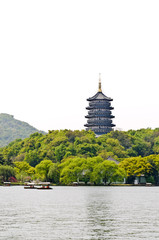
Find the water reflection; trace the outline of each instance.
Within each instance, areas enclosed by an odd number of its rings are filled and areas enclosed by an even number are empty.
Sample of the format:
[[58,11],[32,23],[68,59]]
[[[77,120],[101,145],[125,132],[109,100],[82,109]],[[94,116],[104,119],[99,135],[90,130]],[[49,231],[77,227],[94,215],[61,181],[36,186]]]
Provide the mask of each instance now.
[[106,239],[110,240],[119,239],[125,240],[129,239],[133,240],[144,239],[159,239],[159,215],[158,217],[159,203],[157,200],[159,196],[159,187],[82,187],[56,187],[51,191],[46,191],[26,190],[21,187],[12,187],[8,188],[0,187],[0,218],[1,222],[0,227],[0,240],[7,240],[11,239],[20,240],[24,239],[31,240],[37,239],[40,240],[46,239],[51,240],[56,240],[60,239],[67,240],[72,240],[76,239],[81,240],[102,240]]
[[86,207],[88,223],[87,225],[87,229],[89,229],[89,231],[90,239],[94,238],[95,239],[103,239],[110,234],[114,219],[112,217],[110,213],[110,206],[109,193],[106,188],[101,188],[98,188],[98,190],[92,191],[91,187],[88,192],[87,199],[87,207]]

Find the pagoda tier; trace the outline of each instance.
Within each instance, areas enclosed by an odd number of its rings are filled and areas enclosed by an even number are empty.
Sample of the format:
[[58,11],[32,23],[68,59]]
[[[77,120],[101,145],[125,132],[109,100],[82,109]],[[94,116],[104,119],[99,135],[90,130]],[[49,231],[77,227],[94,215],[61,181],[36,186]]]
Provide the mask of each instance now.
[[83,125],[86,127],[86,130],[90,130],[94,131],[96,135],[99,135],[107,133],[113,130],[114,125],[115,126],[112,122],[112,118],[114,118],[111,111],[112,110],[115,108],[111,107],[111,101],[113,101],[114,100],[106,96],[102,93],[101,86],[101,81],[99,78],[99,89],[97,93],[92,97],[87,99],[88,102],[89,100],[89,106],[85,108],[88,110],[88,114],[89,115],[85,116],[88,120],[87,119],[87,124]]

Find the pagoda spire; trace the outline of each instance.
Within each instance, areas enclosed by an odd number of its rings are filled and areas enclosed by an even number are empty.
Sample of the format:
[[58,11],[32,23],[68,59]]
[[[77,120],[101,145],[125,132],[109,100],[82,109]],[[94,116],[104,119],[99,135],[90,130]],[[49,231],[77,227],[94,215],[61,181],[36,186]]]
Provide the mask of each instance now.
[[98,92],[102,92],[101,85],[101,73],[99,73],[99,85]]

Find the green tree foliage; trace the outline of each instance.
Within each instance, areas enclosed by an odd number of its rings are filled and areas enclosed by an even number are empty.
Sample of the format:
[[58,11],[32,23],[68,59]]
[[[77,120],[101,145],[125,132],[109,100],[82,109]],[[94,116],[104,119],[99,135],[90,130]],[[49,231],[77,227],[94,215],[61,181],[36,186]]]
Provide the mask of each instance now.
[[108,183],[110,185],[114,180],[114,182],[119,181],[123,181],[123,180],[125,176],[125,171],[121,168],[119,168],[119,167],[115,162],[106,160],[95,166],[93,173],[93,179],[96,184],[101,184],[99,183],[104,182],[104,184]]
[[63,143],[61,144],[55,148],[55,152],[53,153],[55,153],[55,157],[58,162],[60,162],[62,160],[66,153],[66,147]]
[[137,176],[146,175],[150,173],[151,171],[152,166],[151,165],[147,160],[147,159],[140,156],[141,157],[133,157],[124,159],[119,165],[124,169],[125,169],[126,172],[128,177],[133,176]]
[[99,152],[98,156],[102,158],[103,160],[107,160],[110,156],[111,157],[115,159],[119,159],[118,158],[115,154],[114,156],[114,153],[106,151],[107,150],[103,150],[99,151]]
[[0,153],[0,165],[4,165],[5,162],[4,157],[2,153]]
[[50,165],[49,170],[47,175],[50,182],[51,181],[52,183],[59,184],[60,176],[60,174],[59,163],[54,163]]
[[32,152],[31,150],[25,154],[24,162],[25,161],[28,163],[33,167],[34,167],[39,163],[41,162],[39,161],[43,159],[40,159],[38,152],[35,148]]
[[60,164],[61,172],[60,176],[60,180],[62,184],[69,184],[73,182],[85,182],[86,185],[89,182],[97,184],[106,183],[110,184],[113,182],[111,181],[116,181],[118,180],[123,181],[125,172],[120,168],[118,166],[115,162],[106,160],[102,161],[104,160],[100,157],[86,158],[73,157],[75,158],[70,158],[66,159]]
[[29,165],[30,164],[24,161],[22,162],[17,162],[19,161],[15,162],[14,163],[15,166],[14,169],[16,173],[16,178],[21,181],[23,181],[21,182],[26,181],[24,180],[28,178],[26,177],[30,177],[31,180],[34,176],[35,172],[35,168]]
[[36,165],[35,169],[36,173],[39,178],[40,179],[46,181],[47,181],[49,177],[48,176],[48,175],[50,168],[53,164],[51,160],[45,160],[41,161],[38,165]]
[[[157,160],[154,160],[159,152],[159,128],[153,130],[148,128],[146,129],[123,131],[113,131],[107,134],[101,135],[98,139],[92,131],[78,130],[74,131],[68,130],[57,130],[49,131],[48,134],[43,135],[42,133],[35,133],[24,139],[23,140],[19,139],[12,142],[7,146],[0,149],[0,164],[5,165],[14,166],[16,162],[24,162],[29,164],[29,166],[34,168],[45,161],[50,161],[52,167],[47,169],[46,173],[37,170],[34,178],[52,179],[53,182],[58,182],[57,177],[60,170],[60,181],[66,184],[66,176],[69,180],[67,182],[80,180],[86,182],[95,182],[104,181],[100,175],[96,181],[94,177],[94,172],[97,165],[99,165],[98,159],[102,159],[100,163],[107,161],[108,157],[111,157],[119,161],[127,173],[127,178],[133,178],[143,173],[147,178],[152,176],[156,184],[158,177]],[[23,175],[33,177],[24,171],[20,171],[19,176]],[[66,167],[62,166],[66,162]],[[70,164],[67,163],[71,160]]]
[[154,144],[153,149],[154,153],[159,154],[159,136],[154,139]]
[[144,175],[147,179],[151,179],[150,178],[154,179],[155,184],[158,185],[159,183],[159,155],[148,155],[150,156],[142,157],[135,157],[127,158],[122,161],[121,161],[119,165],[126,171],[128,181],[130,179],[134,180],[132,179],[137,176],[141,176]]
[[79,144],[76,149],[77,149],[77,154],[82,155],[86,157],[89,156],[91,157],[96,156],[99,149],[99,148],[98,144],[94,144],[84,143],[83,144]]
[[134,150],[137,154],[137,156],[146,156],[150,154],[151,152],[151,143],[149,142],[145,142],[147,141],[140,139],[138,139],[134,141],[134,145],[132,146],[132,150]]
[[159,185],[159,155],[151,155],[144,158],[148,161],[146,162],[149,162],[151,165],[151,172],[150,176],[153,177],[154,181],[156,185]]
[[9,166],[4,166],[0,165],[0,177],[1,181],[9,181],[7,180],[11,177],[15,177],[15,171],[13,167]]
[[155,130],[153,130],[149,128],[145,129],[141,129],[136,131],[134,130],[130,130],[129,129],[128,134],[133,137],[132,140],[132,144],[131,149],[132,147],[132,152],[135,153],[136,151],[136,156],[147,156],[153,153],[152,147],[153,145],[154,138],[153,134]]
[[75,157],[73,158],[70,157],[70,158],[63,160],[61,164],[60,165],[60,182],[63,184],[71,184],[69,183],[77,181],[81,180],[83,171],[83,167],[82,166],[86,161],[86,159],[84,158]]
[[16,140],[8,145],[8,146],[0,149],[1,158],[1,163],[5,165],[13,165],[15,161],[27,161],[30,165],[34,167],[44,159],[50,160],[53,162],[60,162],[64,159],[70,156],[85,157],[83,158],[101,156],[102,152],[105,152],[105,156],[108,155],[113,156],[117,159],[124,159],[124,158],[141,156],[143,157],[158,153],[158,145],[159,129],[152,130],[150,129],[142,129],[137,131],[131,130],[127,132],[121,131],[113,131],[109,133],[96,138],[94,133],[90,131],[79,131],[63,130],[49,131],[49,133],[45,135],[38,133],[33,133],[30,137],[23,140]]

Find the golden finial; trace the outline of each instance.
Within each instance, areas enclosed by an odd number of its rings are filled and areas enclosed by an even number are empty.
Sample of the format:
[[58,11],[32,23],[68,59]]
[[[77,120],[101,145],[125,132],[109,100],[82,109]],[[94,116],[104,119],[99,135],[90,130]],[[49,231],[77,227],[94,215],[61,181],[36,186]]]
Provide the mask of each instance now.
[[98,92],[102,92],[101,85],[101,73],[99,73],[99,87]]

